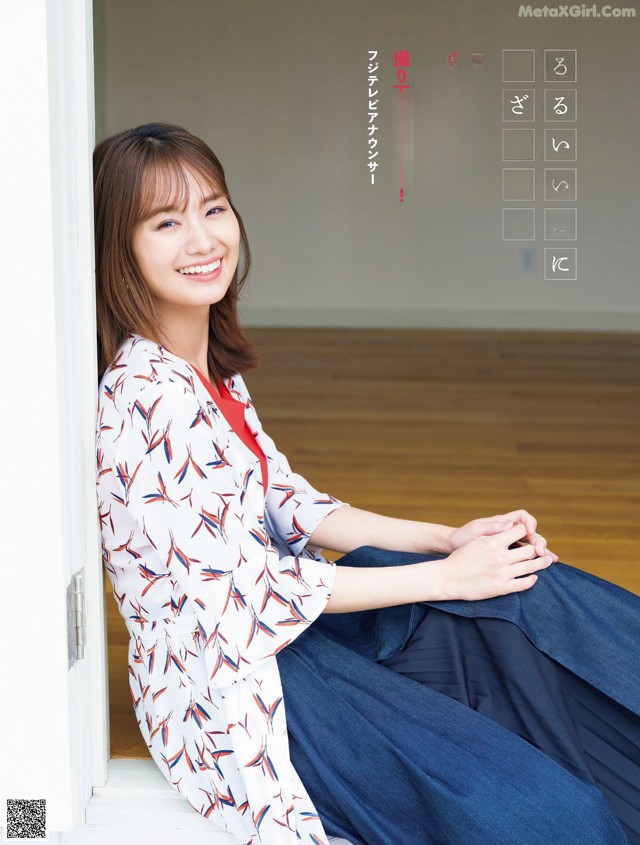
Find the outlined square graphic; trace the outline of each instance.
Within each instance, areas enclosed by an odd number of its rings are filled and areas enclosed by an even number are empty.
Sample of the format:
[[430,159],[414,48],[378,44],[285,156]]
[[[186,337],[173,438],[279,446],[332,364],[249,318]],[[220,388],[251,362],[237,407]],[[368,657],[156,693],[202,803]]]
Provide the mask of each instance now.
[[544,202],[555,201],[573,202],[577,201],[577,168],[544,168]]
[[502,198],[503,202],[515,201],[526,202],[531,202],[535,201],[535,168],[502,168]]
[[535,210],[532,208],[502,208],[502,241],[519,240],[530,241],[535,239]]
[[573,241],[577,240],[577,208],[544,208],[544,239],[547,240]]
[[506,128],[502,128],[502,157],[503,161],[535,161],[535,129],[529,128],[516,129]]
[[558,122],[556,123],[577,122],[577,89],[545,89],[544,94],[544,119],[546,123]]
[[569,82],[573,83],[577,82],[577,49],[562,50],[544,49],[544,82]]
[[502,105],[503,113],[503,122],[533,122],[535,119],[535,93],[534,89],[503,89],[502,94],[503,101]]
[[577,129],[561,128],[545,129],[545,161],[558,162],[572,162],[577,161]]
[[502,81],[511,83],[516,82],[535,82],[535,50],[531,49],[502,49]]
[[558,248],[545,248],[545,265],[544,280],[577,280],[577,247],[560,247]]

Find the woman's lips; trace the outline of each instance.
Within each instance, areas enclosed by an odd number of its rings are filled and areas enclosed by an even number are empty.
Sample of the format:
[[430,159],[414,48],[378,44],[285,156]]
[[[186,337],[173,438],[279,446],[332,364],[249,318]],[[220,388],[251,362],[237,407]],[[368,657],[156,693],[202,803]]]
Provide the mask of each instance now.
[[198,281],[207,281],[212,280],[218,276],[221,272],[223,264],[224,259],[220,259],[220,263],[218,267],[213,271],[209,273],[205,274],[201,273],[179,273],[182,278],[186,278],[191,279]]

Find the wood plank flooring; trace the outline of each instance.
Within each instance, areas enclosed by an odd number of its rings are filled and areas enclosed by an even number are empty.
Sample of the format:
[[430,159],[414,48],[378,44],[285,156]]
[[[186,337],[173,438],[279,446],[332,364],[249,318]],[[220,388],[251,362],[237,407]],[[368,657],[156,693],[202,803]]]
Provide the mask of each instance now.
[[[577,566],[640,594],[640,334],[571,333],[532,331],[281,329],[248,329],[263,357],[262,365],[244,377],[262,423],[295,470],[318,488],[358,507],[398,517],[458,525],[475,518],[524,507],[538,519],[538,529],[563,562]],[[133,714],[127,674],[127,631],[117,609],[105,571],[110,697],[111,756],[118,757],[149,756]]]

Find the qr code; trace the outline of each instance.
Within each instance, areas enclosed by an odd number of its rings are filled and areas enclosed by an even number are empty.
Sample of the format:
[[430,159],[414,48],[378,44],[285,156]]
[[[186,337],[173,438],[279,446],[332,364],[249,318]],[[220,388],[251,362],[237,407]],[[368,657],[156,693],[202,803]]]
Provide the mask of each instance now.
[[16,840],[35,840],[48,841],[46,829],[46,799],[15,799],[7,798],[6,815],[5,841]]

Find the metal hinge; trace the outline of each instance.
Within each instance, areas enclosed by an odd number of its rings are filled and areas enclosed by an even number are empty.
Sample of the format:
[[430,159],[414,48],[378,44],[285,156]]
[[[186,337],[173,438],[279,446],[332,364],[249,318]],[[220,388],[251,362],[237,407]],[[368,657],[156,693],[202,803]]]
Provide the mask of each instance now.
[[76,661],[84,658],[85,638],[84,577],[84,567],[73,575],[66,592],[68,635],[68,667],[70,668]]

